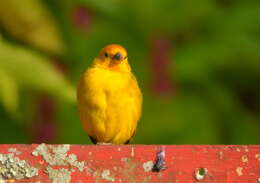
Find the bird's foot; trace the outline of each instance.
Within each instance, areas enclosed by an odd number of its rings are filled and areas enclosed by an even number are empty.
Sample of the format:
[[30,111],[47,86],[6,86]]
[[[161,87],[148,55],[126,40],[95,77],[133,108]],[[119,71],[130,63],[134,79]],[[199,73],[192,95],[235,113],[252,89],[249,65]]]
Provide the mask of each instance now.
[[95,145],[112,145],[112,143],[99,142]]

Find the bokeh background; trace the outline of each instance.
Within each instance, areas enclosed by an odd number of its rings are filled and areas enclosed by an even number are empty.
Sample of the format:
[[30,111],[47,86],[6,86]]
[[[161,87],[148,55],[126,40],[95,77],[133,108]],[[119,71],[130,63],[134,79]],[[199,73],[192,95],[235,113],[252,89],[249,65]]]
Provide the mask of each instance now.
[[90,143],[80,124],[75,97],[75,89],[80,76],[85,68],[89,66],[102,47],[111,43],[120,44],[127,48],[132,69],[138,80],[144,96],[143,114],[133,143],[144,144],[260,144],[260,5],[259,0],[153,0],[109,0],[7,0],[0,0],[0,143],[67,143],[86,144]]

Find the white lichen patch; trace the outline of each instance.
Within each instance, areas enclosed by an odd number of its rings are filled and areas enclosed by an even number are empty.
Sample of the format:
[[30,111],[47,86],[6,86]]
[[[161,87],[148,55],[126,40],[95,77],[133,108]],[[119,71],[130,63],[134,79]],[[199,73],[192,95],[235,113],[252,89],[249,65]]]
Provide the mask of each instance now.
[[20,180],[24,178],[30,178],[38,175],[38,169],[29,165],[25,160],[21,160],[17,157],[15,157],[13,153],[8,153],[10,154],[0,154],[0,180],[11,179]]
[[20,155],[22,153],[15,148],[9,148],[8,151],[10,153],[14,153],[16,155]]
[[103,170],[103,171],[101,175],[101,177],[105,180],[114,182],[116,180],[114,178],[110,176],[110,170],[107,169]]
[[146,161],[148,162],[143,163],[143,168],[145,172],[147,172],[151,171],[154,165],[155,164],[151,161]]
[[248,156],[247,155],[243,155],[241,158],[241,160],[243,163],[247,163],[248,161]]
[[59,169],[54,169],[48,166],[46,169],[46,171],[48,175],[48,176],[52,182],[53,183],[70,183],[71,177],[71,172],[68,170],[63,168]]
[[79,162],[78,160],[77,162],[77,156],[74,154],[70,154],[67,159],[67,161],[69,164],[70,165],[76,167],[82,172],[84,168],[84,163],[85,165],[84,161]]
[[40,144],[32,153],[35,157],[36,156],[42,155],[44,160],[50,165],[67,165],[66,160],[67,153],[70,148],[70,146],[68,145],[59,145],[55,147],[55,146],[50,145],[48,146],[44,144]]
[[200,168],[196,170],[195,173],[195,179],[199,181],[203,180],[207,174],[208,172],[207,168]]
[[236,170],[238,176],[242,176],[243,175],[243,171],[242,173],[243,169],[242,167],[237,167]]
[[52,166],[56,165],[61,166],[73,166],[77,168],[81,171],[83,171],[84,167],[84,161],[80,162],[77,160],[77,156],[74,154],[67,154],[70,148],[70,145],[59,145],[55,146],[51,145],[40,144],[32,153],[34,156],[38,156],[41,155],[46,162],[50,165]]

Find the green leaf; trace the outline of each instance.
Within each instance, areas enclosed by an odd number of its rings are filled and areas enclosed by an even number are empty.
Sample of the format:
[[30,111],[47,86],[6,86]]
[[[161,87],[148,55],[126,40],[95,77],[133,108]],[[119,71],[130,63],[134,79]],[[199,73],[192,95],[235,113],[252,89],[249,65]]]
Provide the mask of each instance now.
[[58,72],[50,62],[48,62],[48,59],[28,49],[21,47],[12,45],[7,43],[0,39],[0,68],[9,74],[15,81],[19,85],[25,88],[29,88],[30,89],[48,93],[61,99],[71,102],[75,103],[75,90],[73,86],[68,82],[62,74]]
[[61,39],[60,34],[57,28],[54,20],[52,16],[41,0],[27,0],[22,6],[20,0],[9,0],[7,1],[1,1],[0,12],[0,21],[1,25],[12,37],[16,39],[24,42],[36,48],[48,53],[53,54],[61,54],[63,51],[63,42]]
[[16,111],[18,104],[18,95],[17,86],[14,80],[10,77],[8,73],[6,72],[1,68],[0,69],[0,100],[3,104],[7,111],[13,113]]

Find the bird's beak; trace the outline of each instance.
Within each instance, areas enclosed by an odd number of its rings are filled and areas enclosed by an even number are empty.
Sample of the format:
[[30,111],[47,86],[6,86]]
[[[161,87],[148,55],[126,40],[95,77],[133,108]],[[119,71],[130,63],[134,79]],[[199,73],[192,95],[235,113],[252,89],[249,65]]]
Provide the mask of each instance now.
[[114,59],[118,61],[121,61],[123,58],[122,54],[119,52],[118,52],[113,56],[113,60]]

